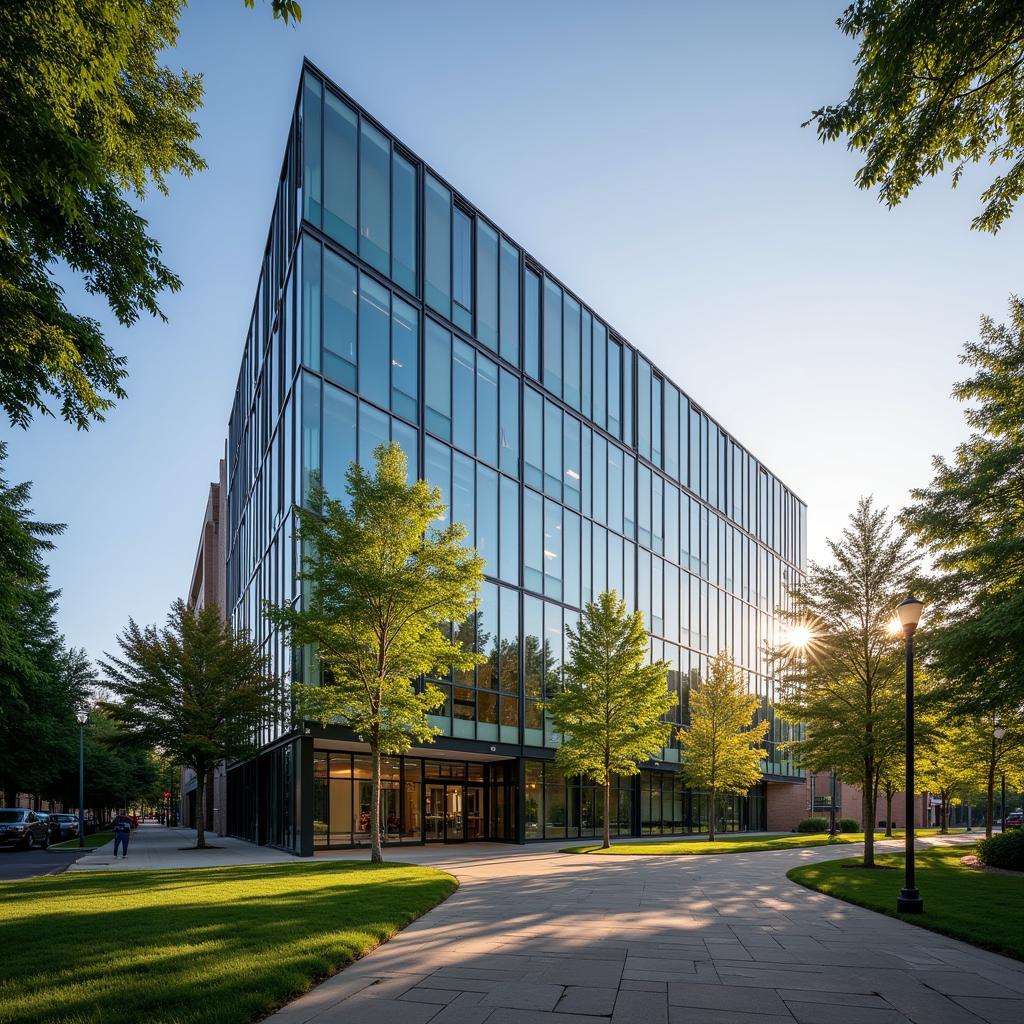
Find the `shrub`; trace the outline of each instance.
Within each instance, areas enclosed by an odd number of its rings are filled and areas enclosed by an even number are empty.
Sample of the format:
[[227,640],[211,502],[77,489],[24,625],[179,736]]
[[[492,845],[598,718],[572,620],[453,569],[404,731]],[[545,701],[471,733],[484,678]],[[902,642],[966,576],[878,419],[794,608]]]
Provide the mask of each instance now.
[[993,835],[992,838],[984,840],[978,844],[977,852],[978,860],[981,864],[992,867],[1024,872],[1024,828]]
[[861,831],[859,822],[854,819],[848,818],[840,818],[838,825],[838,829],[840,833],[856,833]]
[[815,833],[828,831],[829,823],[828,818],[820,817],[811,817],[800,821],[797,826],[797,831],[801,833]]

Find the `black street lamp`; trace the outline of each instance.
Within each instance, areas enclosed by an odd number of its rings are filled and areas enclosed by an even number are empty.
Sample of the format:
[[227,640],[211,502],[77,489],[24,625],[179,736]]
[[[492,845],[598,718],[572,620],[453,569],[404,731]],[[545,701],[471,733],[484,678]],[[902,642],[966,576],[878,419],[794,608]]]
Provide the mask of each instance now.
[[88,710],[81,709],[76,712],[76,717],[80,727],[79,789],[79,847],[84,849],[85,845],[84,791],[84,727],[88,719]]
[[913,638],[922,613],[923,602],[912,595],[903,600],[897,608],[897,614],[905,637],[905,686],[906,690],[905,721],[905,749],[906,771],[905,794],[906,806],[905,845],[905,882],[897,901],[897,912],[911,914],[923,912],[923,901],[916,886],[915,871],[914,796],[914,651]]

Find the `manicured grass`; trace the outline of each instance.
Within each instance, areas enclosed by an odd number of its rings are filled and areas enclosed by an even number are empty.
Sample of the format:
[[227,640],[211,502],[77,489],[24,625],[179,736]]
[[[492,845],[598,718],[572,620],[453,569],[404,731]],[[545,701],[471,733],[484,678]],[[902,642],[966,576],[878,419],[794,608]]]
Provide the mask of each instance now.
[[264,1015],[375,946],[448,896],[458,884],[451,876],[432,868],[339,861],[154,871],[68,873],[0,884],[0,1018],[7,1024],[245,1024]]
[[[701,855],[743,853],[859,843],[864,841],[864,833],[841,833],[831,840],[827,833],[809,834],[800,833],[774,836],[763,836],[754,834],[731,836],[710,842],[706,839],[697,838],[659,842],[634,843],[630,842],[614,842],[608,850],[591,844],[564,848],[560,852],[571,853],[626,856],[633,855]],[[918,829],[916,834],[920,836],[937,834],[937,829],[922,830]],[[894,830],[893,839],[902,838],[903,830]],[[875,834],[876,843],[884,839],[884,835]]]
[[960,864],[960,858],[974,851],[975,846],[957,845],[918,850],[915,857],[917,885],[924,901],[924,914],[902,915],[896,912],[896,899],[903,880],[904,856],[886,853],[877,859],[878,864],[901,869],[897,871],[873,871],[847,867],[860,859],[835,860],[794,868],[786,876],[801,885],[934,931],[1024,960],[1024,878],[972,870]]
[[[99,831],[86,836],[85,839],[85,847],[90,849],[102,846],[113,840],[113,831]],[[78,836],[74,838],[50,845],[52,849],[59,849],[76,848],[79,844]]]

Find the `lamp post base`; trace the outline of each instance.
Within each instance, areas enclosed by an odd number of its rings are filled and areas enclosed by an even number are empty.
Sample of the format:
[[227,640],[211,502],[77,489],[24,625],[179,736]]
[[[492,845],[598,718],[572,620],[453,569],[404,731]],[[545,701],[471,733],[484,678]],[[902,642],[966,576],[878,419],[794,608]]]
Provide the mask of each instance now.
[[897,909],[898,913],[915,914],[923,912],[923,901],[917,889],[908,889],[904,888],[900,892],[897,902]]

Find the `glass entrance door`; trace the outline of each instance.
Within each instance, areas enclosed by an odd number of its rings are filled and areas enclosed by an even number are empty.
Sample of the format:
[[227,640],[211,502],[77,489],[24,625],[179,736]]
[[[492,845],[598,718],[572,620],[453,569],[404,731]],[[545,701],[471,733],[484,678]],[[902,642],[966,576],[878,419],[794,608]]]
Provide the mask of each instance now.
[[425,790],[424,838],[428,842],[443,842],[445,838],[445,786],[441,784],[427,784]]
[[462,784],[445,785],[446,829],[445,841],[462,841],[465,837],[465,788]]
[[468,785],[466,789],[465,805],[466,809],[466,833],[465,838],[470,841],[483,839],[486,834],[484,826],[484,791],[482,786]]

